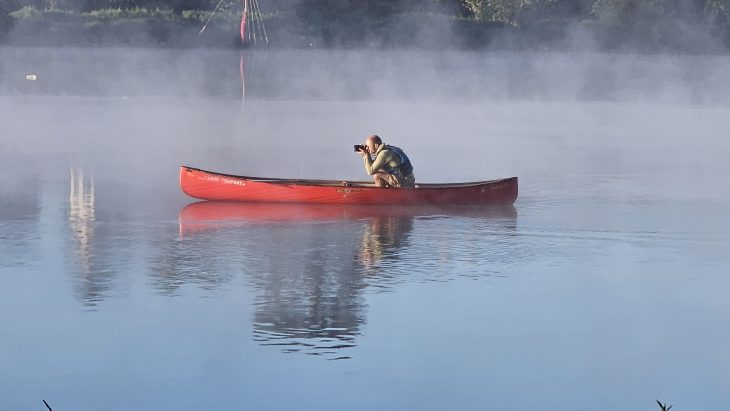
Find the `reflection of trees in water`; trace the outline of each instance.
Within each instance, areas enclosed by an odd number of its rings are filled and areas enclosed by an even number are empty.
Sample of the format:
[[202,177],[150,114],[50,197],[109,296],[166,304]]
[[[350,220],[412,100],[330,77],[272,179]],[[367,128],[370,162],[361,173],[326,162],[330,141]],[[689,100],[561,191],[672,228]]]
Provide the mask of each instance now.
[[362,265],[365,274],[376,274],[381,271],[380,262],[383,260],[397,260],[401,255],[400,251],[407,241],[408,237],[407,234],[412,230],[414,217],[408,216],[389,216],[387,217],[377,217],[372,219],[369,225],[366,226],[362,236],[358,258],[359,263]]
[[[516,210],[513,206],[501,207],[482,207],[478,209],[445,209],[442,213],[437,210],[409,219],[386,219],[370,226],[364,233],[361,251],[361,262],[367,277],[367,286],[381,290],[387,290],[400,283],[413,281],[420,282],[449,281],[457,277],[483,278],[503,275],[500,270],[510,263],[524,258],[528,251],[516,246]],[[390,235],[394,230],[408,233],[417,221],[418,235]],[[396,241],[407,242],[407,248],[403,247]],[[371,237],[380,241],[369,241]]]
[[253,284],[263,292],[257,299],[254,326],[255,340],[264,345],[281,345],[285,352],[304,352],[311,355],[323,355],[336,359],[348,358],[347,353],[341,350],[356,346],[355,338],[365,320],[363,290],[367,285],[363,270],[374,268],[381,259],[396,259],[412,226],[413,217],[373,217],[349,223],[345,231],[342,224],[331,224],[319,225],[312,231],[288,231],[279,238],[274,238],[266,248],[273,253],[266,266],[252,274]]
[[94,234],[95,204],[94,180],[84,176],[83,171],[72,169],[70,171],[70,187],[68,216],[69,220],[69,227],[76,239],[79,252],[81,259],[82,269],[88,270],[88,268],[91,263],[89,260],[91,256],[90,249]]
[[[113,282],[117,270],[121,267],[131,264],[131,251],[136,233],[130,233],[127,226],[115,223],[109,215],[101,219],[99,209],[112,210],[111,204],[117,203],[119,199],[106,199],[111,202],[100,208],[98,195],[93,178],[87,175],[80,169],[71,169],[67,223],[69,247],[72,251],[73,261],[77,272],[74,287],[79,300],[88,307],[94,307],[113,291]],[[124,214],[114,213],[114,220],[124,219]]]
[[254,340],[263,345],[278,346],[285,352],[300,352],[310,355],[320,355],[330,359],[348,358],[346,349],[356,345],[355,339],[365,321],[363,291],[365,285],[362,267],[374,267],[380,260],[392,258],[405,243],[403,239],[412,226],[412,217],[372,217],[331,221],[322,221],[250,221],[229,225],[212,222],[208,224],[197,222],[182,228],[185,233],[180,239],[162,245],[152,271],[153,284],[160,290],[171,293],[184,284],[196,284],[202,287],[216,287],[231,281],[236,271],[242,270],[248,283],[255,292],[253,327]]
[[111,271],[98,267],[96,256],[96,247],[94,243],[96,239],[95,214],[95,190],[93,178],[84,175],[83,171],[78,169],[70,169],[70,186],[68,216],[68,226],[72,239],[79,273],[75,288],[78,296],[86,305],[93,306],[102,300],[109,287],[112,275]]
[[[239,269],[255,294],[253,320],[253,338],[261,345],[280,347],[284,352],[323,356],[328,359],[349,358],[348,349],[354,347],[365,323],[365,289],[385,290],[402,281],[431,281],[441,275],[451,276],[474,272],[490,275],[483,267],[513,253],[516,211],[512,208],[486,213],[482,209],[474,215],[453,216],[450,212],[422,215],[374,215],[344,216],[338,211],[330,221],[321,208],[311,208],[312,221],[305,217],[291,221],[281,209],[270,215],[261,212],[261,206],[221,206],[216,210],[214,204],[201,204],[197,211],[205,211],[200,219],[181,223],[182,238],[173,241],[165,240],[153,271],[153,282],[157,288],[171,293],[183,284],[197,284],[202,287],[216,287],[231,281]],[[411,235],[416,221],[420,221],[418,237]],[[295,211],[306,217],[309,209],[300,206]],[[215,221],[216,211],[228,217]],[[270,221],[275,218],[279,215],[284,221]]]
[[359,247],[356,240],[362,225],[354,221],[345,223],[326,223],[279,225],[272,227],[265,240],[258,243],[256,254],[262,257],[255,260],[254,264],[245,267],[252,284],[260,293],[256,298],[254,318],[254,339],[261,344],[282,346],[285,352],[303,352],[313,355],[323,355],[334,359],[348,357],[341,350],[355,346],[355,337],[364,321],[362,289],[363,283],[352,257]]

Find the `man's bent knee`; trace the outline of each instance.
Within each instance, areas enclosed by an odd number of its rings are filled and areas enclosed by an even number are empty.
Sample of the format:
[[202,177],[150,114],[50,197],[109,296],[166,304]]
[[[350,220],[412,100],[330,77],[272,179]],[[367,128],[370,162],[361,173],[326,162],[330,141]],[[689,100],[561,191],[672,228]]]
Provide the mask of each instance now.
[[392,185],[389,179],[390,175],[387,173],[385,173],[380,172],[373,175],[373,180],[376,186],[379,187],[388,187],[392,186]]

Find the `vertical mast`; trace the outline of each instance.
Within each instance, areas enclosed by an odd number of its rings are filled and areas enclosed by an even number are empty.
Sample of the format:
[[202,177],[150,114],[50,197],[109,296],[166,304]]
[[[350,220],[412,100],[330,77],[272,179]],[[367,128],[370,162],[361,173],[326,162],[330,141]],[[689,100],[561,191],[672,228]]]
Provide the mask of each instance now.
[[244,43],[246,42],[246,25],[248,18],[250,8],[249,6],[250,0],[242,0],[243,4],[243,11],[240,28],[240,34],[241,42]]

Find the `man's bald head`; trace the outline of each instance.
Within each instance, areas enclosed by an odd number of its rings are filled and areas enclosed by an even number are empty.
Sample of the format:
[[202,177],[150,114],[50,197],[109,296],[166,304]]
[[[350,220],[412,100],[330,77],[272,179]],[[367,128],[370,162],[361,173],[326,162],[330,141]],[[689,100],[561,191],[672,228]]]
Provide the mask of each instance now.
[[367,137],[366,142],[379,145],[383,143],[382,142],[381,138],[377,135],[374,134]]
[[369,153],[371,154],[375,154],[380,146],[382,145],[382,141],[378,135],[371,135],[366,138],[365,145],[367,148]]

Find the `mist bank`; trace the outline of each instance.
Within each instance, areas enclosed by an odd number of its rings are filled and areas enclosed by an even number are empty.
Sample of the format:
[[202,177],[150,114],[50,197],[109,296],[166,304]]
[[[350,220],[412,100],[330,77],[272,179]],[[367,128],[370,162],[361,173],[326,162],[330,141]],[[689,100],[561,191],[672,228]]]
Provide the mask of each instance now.
[[415,50],[289,50],[167,49],[112,47],[0,47],[0,96],[72,96],[126,98],[166,98],[208,101],[227,100],[270,100],[416,102],[490,103],[512,100],[523,101],[639,102],[686,105],[730,106],[730,91],[727,74],[730,70],[730,55],[707,56],[631,53],[499,52]]
[[[503,0],[359,1],[309,0],[262,0],[260,21],[265,26],[267,42],[260,37],[254,45],[276,48],[400,48],[447,49],[641,51],[701,53],[727,53],[730,49],[730,4],[725,0],[692,1],[688,0],[660,0],[649,2],[638,0],[547,0],[543,1]],[[241,2],[190,0],[85,1],[63,0],[40,2],[33,0],[0,0],[0,44],[16,46],[89,46],[210,47],[233,48],[242,46],[240,39]]]

